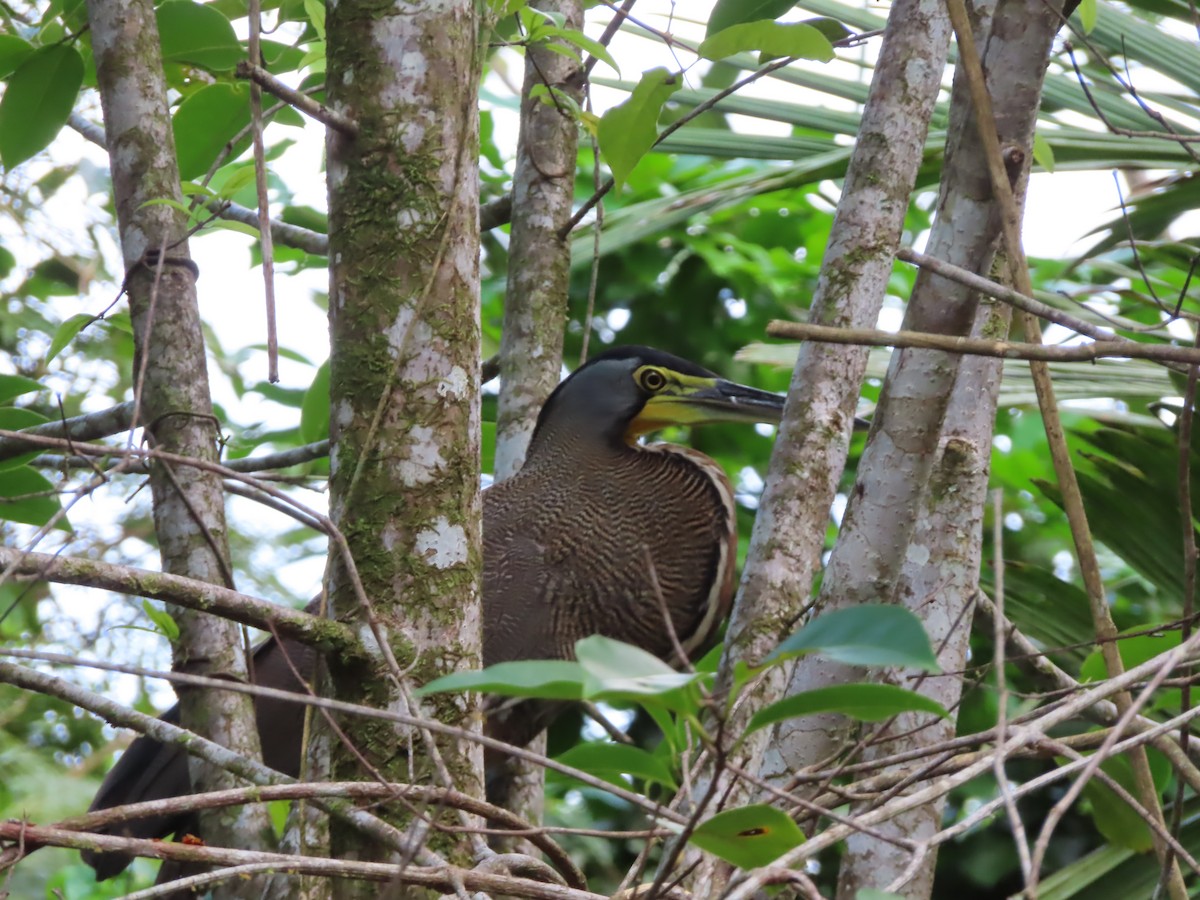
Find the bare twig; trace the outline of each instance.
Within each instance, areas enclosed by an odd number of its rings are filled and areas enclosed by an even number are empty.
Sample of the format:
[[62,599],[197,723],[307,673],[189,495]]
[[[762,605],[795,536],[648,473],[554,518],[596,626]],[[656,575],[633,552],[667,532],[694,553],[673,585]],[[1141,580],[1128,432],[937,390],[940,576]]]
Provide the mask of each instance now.
[[774,337],[855,345],[928,348],[947,352],[1013,359],[1062,362],[1074,361],[1085,362],[1106,358],[1138,358],[1161,362],[1200,364],[1200,349],[1162,344],[1147,344],[1122,340],[1095,341],[1087,344],[1061,346],[980,339],[909,331],[888,332],[872,329],[850,329],[775,320],[768,325],[767,333]]
[[337,112],[284,84],[251,60],[243,60],[238,63],[236,73],[238,77],[249,79],[264,90],[301,112],[350,138],[357,138],[359,130],[357,122]]

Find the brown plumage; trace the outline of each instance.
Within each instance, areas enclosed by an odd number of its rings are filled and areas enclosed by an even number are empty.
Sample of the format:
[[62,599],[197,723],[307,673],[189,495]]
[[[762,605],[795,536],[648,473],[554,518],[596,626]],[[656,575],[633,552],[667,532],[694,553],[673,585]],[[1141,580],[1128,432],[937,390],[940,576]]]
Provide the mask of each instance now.
[[[711,645],[731,599],[736,542],[733,491],[720,465],[697,451],[673,445],[638,445],[637,436],[671,423],[692,424],[715,420],[778,421],[783,398],[720,380],[710,372],[678,358],[645,347],[625,347],[599,355],[561,384],[544,405],[523,467],[515,476],[486,490],[483,496],[484,571],[483,576],[484,664],[535,658],[570,659],[577,640],[597,633],[628,642],[672,663],[679,661],[661,609],[669,610],[674,635],[690,656]],[[185,754],[140,736],[113,767],[93,801],[92,810],[190,791]],[[304,706],[276,701],[255,700],[266,764],[295,777],[300,767]],[[316,661],[313,651],[292,640],[265,642],[254,654],[255,682],[296,692],[301,689],[285,660],[286,653],[309,681]],[[494,706],[485,726],[490,735],[520,746],[533,738],[563,705],[529,701]],[[152,838],[195,827],[187,815],[125,823],[110,832]],[[83,853],[102,880],[123,870],[130,860],[123,855]]]

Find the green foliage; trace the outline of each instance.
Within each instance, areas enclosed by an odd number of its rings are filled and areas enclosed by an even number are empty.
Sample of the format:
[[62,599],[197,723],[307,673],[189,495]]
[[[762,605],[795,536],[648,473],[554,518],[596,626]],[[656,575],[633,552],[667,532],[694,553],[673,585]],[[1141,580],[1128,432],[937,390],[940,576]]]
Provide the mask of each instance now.
[[[676,75],[642,66],[518,2],[490,4],[497,15],[524,17],[525,38],[621,66],[625,81],[603,81],[630,96],[599,124],[601,152],[622,190],[607,196],[598,259],[586,224],[574,239],[566,352],[573,366],[590,329],[589,353],[615,341],[663,346],[740,380],[785,390],[797,348],[760,345],[766,321],[806,316],[869,77],[868,64],[851,53],[836,67],[788,67],[761,79],[759,94],[731,96],[651,150],[660,130],[760,64],[759,51],[795,53],[796,45],[770,42],[817,31],[830,41],[883,24],[880,11],[820,0],[803,4],[804,14],[832,17],[783,26],[794,4],[775,0],[719,0],[708,23],[706,50],[723,62]],[[41,3],[34,24],[0,35],[0,157],[6,168],[0,260],[0,428],[19,428],[114,404],[132,396],[134,364],[127,311],[104,312],[121,285],[105,169],[54,141],[71,107],[96,119],[86,87],[95,83],[84,3]],[[1200,205],[1193,160],[1172,142],[1110,133],[1096,124],[1093,103],[1117,129],[1191,131],[1200,84],[1186,3],[1118,6],[1084,0],[1077,16],[1093,46],[1076,52],[1093,96],[1088,100],[1062,58],[1052,60],[1033,156],[1047,172],[1162,170],[1128,199],[1128,228],[1120,209],[1095,227],[1090,250],[1079,260],[1032,260],[1038,298],[1139,340],[1179,339],[1164,324],[1177,299],[1195,314],[1195,278],[1186,286],[1198,239],[1187,215]],[[1136,635],[1174,621],[1184,610],[1175,435],[1155,419],[1163,398],[1177,398],[1182,384],[1151,363],[1052,366],[1060,401],[1090,403],[1067,414],[1092,529],[1100,541],[1107,599],[1122,630],[1121,654],[1129,666],[1178,641],[1178,633]],[[1004,493],[1004,546],[985,548],[984,589],[992,591],[990,559],[1004,557],[1005,611],[1073,676],[1103,677],[1027,374],[1015,363],[1006,365],[991,479]],[[680,782],[679,757],[708,727],[699,700],[713,669],[694,679],[594,646],[578,661],[462,674],[458,688],[531,696],[604,698],[637,712],[627,730],[638,746],[579,742],[579,719],[564,717],[553,737],[561,761],[658,797]],[[247,90],[230,69],[245,53],[245,2],[167,0],[157,9],[181,165],[189,182],[184,195],[254,204],[246,139],[225,146],[248,123]],[[234,335],[207,306],[210,362],[228,460],[326,438],[329,416],[323,349],[296,344],[283,385],[265,384],[260,329],[250,324]],[[95,719],[0,688],[0,815],[46,821],[84,808],[98,772],[76,777],[73,765],[108,742]],[[1137,824],[1115,796],[1093,783],[1052,841],[1042,898],[1151,896],[1158,870]],[[245,515],[230,529],[235,569],[243,589],[275,598],[298,592],[280,570],[324,554],[324,542],[305,528]],[[135,478],[117,475],[108,490],[122,502],[86,501],[71,509],[78,542],[116,561],[144,563],[154,552],[146,495]],[[1019,892],[1011,833],[1002,819],[964,835],[940,860],[935,897],[1003,896]],[[264,4],[282,23],[261,49],[271,73],[320,89],[325,57],[325,4],[312,0]],[[738,487],[742,555],[774,437],[744,428],[665,433],[718,459]],[[0,636],[15,643],[96,639],[45,584],[0,584]],[[9,546],[54,515],[77,473],[32,467],[33,451],[0,464],[10,478],[0,512]],[[852,685],[830,696],[792,698],[759,711],[754,726],[830,710],[872,722],[910,708],[942,714],[885,685]],[[485,82],[480,175],[486,200],[511,190],[513,96],[500,94],[494,74],[512,65],[494,56]],[[550,779],[550,822],[613,831],[645,825],[624,803],[567,779]],[[871,613],[852,611],[864,620],[837,640],[821,636],[823,616],[798,633],[789,652],[820,652],[858,664],[927,666],[928,646],[889,656],[871,638]],[[112,896],[89,881],[76,856],[40,851],[18,867],[12,895]],[[327,216],[299,199],[318,168],[296,175],[290,141],[268,145],[273,215],[324,235]],[[568,834],[562,840],[586,865],[595,890],[613,890],[641,845]],[[499,229],[484,237],[482,326],[493,353],[500,335],[508,237]],[[938,108],[902,241],[915,243],[929,226],[948,115]],[[997,712],[990,672],[973,666],[957,720],[962,734],[990,728]],[[757,865],[746,850],[773,845],[762,821],[727,824],[702,822],[731,863]],[[996,783],[985,776],[951,794],[945,816],[951,821],[996,795]],[[279,280],[328,263],[323,257],[277,245]],[[1108,63],[1130,76],[1167,125],[1152,120],[1109,72]],[[916,274],[899,264],[889,283],[890,309],[899,310]],[[1053,768],[1054,760],[1015,760],[1007,773],[1017,785]],[[146,620],[138,603],[107,605],[103,627]],[[1200,807],[1188,797],[1181,841],[1200,848]],[[320,489],[328,460],[290,469],[286,477]],[[889,354],[872,355],[863,402],[876,399]],[[593,160],[587,147],[578,160],[577,199],[593,192]],[[495,435],[495,400],[487,397],[483,424],[486,472]],[[1146,712],[1157,717],[1179,706],[1175,686],[1160,690]],[[1010,665],[1009,686],[1022,698],[1042,690]],[[66,195],[90,198],[68,217],[44,212]],[[992,658],[991,635],[978,634],[972,652],[974,663]],[[1020,801],[1033,822],[1051,801],[1040,794]],[[227,259],[232,270],[260,261],[257,246]],[[833,857],[825,856],[821,887],[832,895]],[[143,866],[122,892],[146,884],[151,866]],[[208,269],[199,285],[204,305],[214,296]],[[1105,770],[1125,785],[1120,759]],[[245,306],[252,306],[253,278],[245,278]],[[753,139],[738,116],[757,120]]]
[[735,25],[764,19],[774,19],[787,12],[797,4],[792,0],[718,0],[714,5],[707,24],[706,38]]
[[833,50],[826,36],[815,27],[805,24],[781,24],[767,20],[730,26],[709,36],[699,47],[699,56],[714,60],[726,58],[745,51],[759,51],[765,58],[792,57],[827,62],[833,58]]
[[920,620],[904,607],[879,605],[862,605],[819,615],[781,643],[768,657],[766,663],[776,663],[810,653],[818,653],[828,658],[851,665],[870,666],[907,666],[935,673],[940,671],[936,658]]
[[669,767],[661,758],[638,747],[615,743],[590,742],[578,744],[556,758],[558,762],[586,772],[624,787],[624,776],[631,776],[642,780],[648,784],[657,784],[674,791],[679,788]]
[[186,0],[167,0],[155,10],[164,63],[187,63],[215,72],[231,70],[245,54],[228,19],[211,6]]
[[628,100],[606,112],[601,118],[598,127],[598,137],[604,159],[611,169],[615,183],[619,189],[636,165],[651,148],[657,138],[657,123],[664,104],[681,86],[681,77],[663,68],[656,68],[645,73]]
[[865,683],[854,683],[801,692],[788,696],[756,712],[747,726],[747,734],[787,719],[826,712],[834,712],[862,721],[881,721],[904,712],[919,711],[946,718],[950,715],[941,705],[915,692],[893,685]]
[[763,804],[756,804],[720,812],[698,825],[690,837],[693,844],[741,868],[751,869],[771,864],[779,857],[804,841],[804,835],[790,817],[776,807]]
[[[42,150],[52,141],[68,118],[83,80],[84,66],[79,51],[67,43],[37,49],[25,56],[9,77],[0,105],[0,161],[9,171]],[[9,46],[9,59],[14,60],[21,55]]]

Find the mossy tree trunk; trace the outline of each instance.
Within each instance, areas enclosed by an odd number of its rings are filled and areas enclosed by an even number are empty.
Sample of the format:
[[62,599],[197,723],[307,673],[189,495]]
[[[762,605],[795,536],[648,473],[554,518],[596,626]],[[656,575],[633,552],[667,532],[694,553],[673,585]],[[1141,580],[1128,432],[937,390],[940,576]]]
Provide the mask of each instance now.
[[[154,8],[150,0],[88,0],[88,13],[111,166],[114,195],[134,331],[137,420],[153,448],[214,462],[218,457],[219,426],[212,410],[195,277],[189,255],[185,217],[167,205],[145,205],[153,199],[182,200]],[[217,474],[158,461],[150,469],[154,521],[163,570],[233,588],[226,529],[223,484]],[[175,669],[193,674],[217,673],[235,679],[248,678],[240,626],[236,623],[180,607],[169,607],[181,633],[173,648]],[[233,692],[179,691],[184,726],[243,755],[261,757],[250,697]],[[201,832],[208,843],[251,849],[271,846],[274,837],[264,806],[248,805],[201,813]],[[199,791],[231,788],[240,783],[232,774],[191,758],[192,782]],[[221,886],[221,896],[250,896],[260,890],[249,881],[240,881]],[[160,267],[146,256],[157,252],[164,257]]]
[[[327,10],[329,103],[360,127],[355,139],[331,132],[327,143],[330,222],[331,431],[331,513],[348,544],[372,612],[364,611],[350,571],[336,551],[332,553],[328,597],[337,617],[361,623],[365,640],[384,639],[403,673],[379,654],[368,668],[329,661],[335,697],[395,709],[411,705],[409,688],[451,671],[479,666],[480,633],[478,113],[477,104],[479,21],[473,0],[451,0],[413,5],[342,0]],[[348,719],[340,722],[349,740],[379,774],[391,780],[441,783],[447,776],[460,791],[481,792],[482,756],[471,742],[437,739],[445,770],[439,774],[421,738],[382,723]],[[439,695],[425,702],[426,712],[449,724],[479,727],[477,709],[465,695]],[[381,852],[335,822],[331,836],[333,856],[372,859]],[[373,778],[349,747],[334,741],[331,778]],[[429,849],[464,862],[458,836],[434,833]]]

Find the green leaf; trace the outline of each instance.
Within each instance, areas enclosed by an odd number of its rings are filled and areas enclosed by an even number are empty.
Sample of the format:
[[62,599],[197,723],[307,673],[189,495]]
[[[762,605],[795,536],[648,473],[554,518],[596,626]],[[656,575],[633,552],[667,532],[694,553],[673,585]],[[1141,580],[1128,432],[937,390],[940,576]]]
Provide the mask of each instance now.
[[330,408],[330,383],[329,362],[325,361],[318,369],[311,385],[304,397],[301,409],[300,434],[304,443],[311,443],[329,438]]
[[698,673],[678,672],[651,654],[637,647],[599,635],[594,635],[576,642],[576,656],[584,672],[584,697],[594,699],[645,701],[652,698],[668,708],[682,710],[693,706],[686,699],[683,689],[705,676]]
[[34,51],[34,47],[22,38],[12,35],[0,34],[0,79],[6,78],[14,72]]
[[44,385],[37,381],[20,375],[0,375],[0,403],[5,403],[24,394],[45,389]]
[[44,362],[48,363],[56,357],[78,334],[83,329],[99,318],[94,315],[81,313],[72,316],[58,326],[53,337]]
[[[38,526],[44,525],[61,510],[61,504],[53,484],[37,471],[26,465],[17,468],[0,470],[0,519]],[[65,530],[71,529],[64,516],[57,521],[56,527]]]
[[915,692],[893,685],[865,683],[855,683],[801,692],[771,704],[755,713],[746,728],[748,734],[785,719],[830,712],[838,713],[862,721],[881,721],[899,713],[912,711],[927,712],[944,718],[948,717],[947,711],[937,702]]
[[8,171],[48,146],[65,123],[74,105],[84,75],[84,63],[79,53],[72,45],[60,44],[34,50],[14,71],[0,100],[0,161]]
[[653,147],[657,137],[657,122],[663,107],[672,94],[680,89],[682,80],[678,75],[660,67],[646,72],[627,100],[603,113],[598,128],[598,138],[603,156],[611,171],[618,190],[643,156]]
[[854,900],[905,900],[901,895],[895,894],[890,892],[873,888],[865,888],[857,890]]
[[[17,431],[45,423],[49,420],[44,416],[28,408],[6,406],[0,408],[0,429],[11,431]],[[0,461],[0,469],[10,469],[25,465],[38,456],[43,451],[36,449]]]
[[787,814],[772,806],[760,804],[742,807],[721,812],[697,826],[690,839],[696,846],[744,869],[752,869],[768,865],[790,850],[804,842],[804,834]]
[[781,643],[767,658],[768,664],[814,652],[842,663],[861,666],[908,666],[931,672],[941,671],[921,622],[914,614],[899,606],[867,604],[826,613],[818,616]]
[[[1153,835],[1142,817],[1106,785],[1092,778],[1084,787],[1083,796],[1089,800],[1091,816],[1098,831],[1113,845],[1143,853],[1153,848]],[[1100,768],[1129,793],[1137,797],[1136,781],[1127,755],[1121,754],[1105,760]],[[1168,784],[1171,772],[1170,764],[1157,750],[1147,747],[1147,758],[1156,790],[1161,794]]]
[[617,784],[624,784],[623,775],[627,775],[663,785],[673,790],[678,789],[675,780],[665,761],[638,747],[608,742],[591,742],[576,745],[556,758],[557,761]]
[[815,26],[804,24],[782,24],[767,20],[763,20],[730,26],[705,39],[698,49],[699,56],[713,60],[719,60],[744,51],[758,51],[769,57],[795,57],[826,62],[834,57],[833,49],[828,39]]
[[795,0],[717,0],[713,7],[707,26],[706,37],[713,35],[734,25],[765,19],[773,20],[786,13],[795,5]]
[[[204,175],[225,148],[250,122],[249,87],[243,84],[235,85],[220,83],[206,86],[186,97],[175,111],[172,124],[179,163],[180,177],[186,180],[197,179]],[[251,138],[248,133],[238,140],[228,158],[236,158],[249,144]]]
[[1042,134],[1039,132],[1034,135],[1032,150],[1035,161],[1044,169],[1048,172],[1053,173],[1055,165],[1055,159],[1053,149],[1050,144]]
[[548,699],[579,700],[583,694],[583,671],[576,662],[558,660],[527,660],[501,663],[479,670],[455,672],[433,680],[418,690],[419,695],[441,692],[479,691],[517,697],[532,697]]
[[[598,41],[589,37],[578,30],[562,28],[550,28],[542,30],[545,37],[557,37],[566,42],[580,48],[606,64],[620,74],[620,68],[611,54],[605,46]],[[552,44],[549,49],[554,49]]]
[[186,63],[216,72],[232,70],[245,54],[228,19],[213,7],[188,0],[167,0],[158,7],[156,13],[164,63]]
[[1081,0],[1078,7],[1078,12],[1081,24],[1086,34],[1091,34],[1097,23],[1098,10],[1097,5],[1097,0]]
[[166,611],[155,606],[147,599],[142,600],[142,609],[154,624],[157,630],[172,642],[178,639],[180,634],[178,625]]
[[855,34],[839,20],[827,17],[818,17],[804,20],[801,24],[806,24],[816,29],[832,43],[851,37]]
[[304,0],[304,7],[306,15],[316,31],[318,39],[322,41],[326,39],[325,23],[326,19],[326,12],[324,3],[319,0]]

